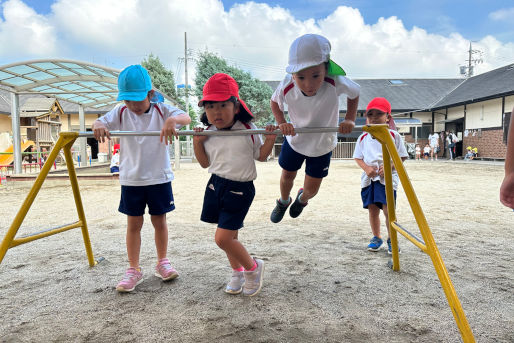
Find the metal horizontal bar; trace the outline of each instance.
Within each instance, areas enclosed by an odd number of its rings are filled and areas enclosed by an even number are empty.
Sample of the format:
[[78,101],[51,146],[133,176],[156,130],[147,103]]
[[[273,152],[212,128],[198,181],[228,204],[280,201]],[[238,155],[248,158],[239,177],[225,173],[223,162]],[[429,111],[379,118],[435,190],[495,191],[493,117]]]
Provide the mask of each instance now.
[[423,251],[423,252],[428,253],[427,247],[424,242],[406,229],[401,226],[396,222],[391,222],[391,227],[401,234],[419,248]]
[[[248,130],[205,130],[201,132],[196,132],[193,130],[182,130],[177,132],[179,136],[185,136],[189,135],[194,136],[209,136],[213,135],[220,136],[234,136],[241,135],[264,134],[269,133],[264,129],[250,129]],[[126,136],[160,136],[161,131],[144,131],[140,132],[136,131],[111,131],[110,135],[115,137]],[[337,127],[315,127],[313,128],[295,128],[295,133],[327,133],[338,132],[339,128]],[[79,137],[94,137],[93,132],[79,132]],[[362,131],[363,126],[355,126],[353,131]],[[281,130],[275,130],[272,134],[282,135]]]
[[82,227],[82,221],[77,221],[77,222],[49,229],[18,238],[13,240],[9,248],[20,245],[42,238],[46,237],[75,228]]

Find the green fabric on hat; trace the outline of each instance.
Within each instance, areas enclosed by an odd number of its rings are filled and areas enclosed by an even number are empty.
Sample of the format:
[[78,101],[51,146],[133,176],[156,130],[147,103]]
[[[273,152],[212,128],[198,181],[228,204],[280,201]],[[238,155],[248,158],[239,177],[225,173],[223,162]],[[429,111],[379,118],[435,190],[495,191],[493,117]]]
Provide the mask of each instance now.
[[340,75],[345,76],[346,74],[346,72],[340,66],[330,59],[329,61],[328,68],[328,72],[327,70],[328,75]]

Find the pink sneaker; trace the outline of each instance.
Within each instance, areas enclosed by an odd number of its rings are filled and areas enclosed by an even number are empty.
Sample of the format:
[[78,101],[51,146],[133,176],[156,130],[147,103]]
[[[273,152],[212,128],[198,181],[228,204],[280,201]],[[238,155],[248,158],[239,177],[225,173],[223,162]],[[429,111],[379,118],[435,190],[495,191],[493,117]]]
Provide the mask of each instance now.
[[125,274],[123,278],[118,284],[116,288],[117,292],[129,292],[133,291],[136,285],[143,281],[143,275],[141,271],[139,271],[135,268],[131,268],[133,267],[127,269]]
[[177,271],[171,266],[170,261],[166,258],[160,259],[157,265],[156,268],[155,276],[159,277],[164,281],[166,281],[174,279],[178,277],[179,275]]

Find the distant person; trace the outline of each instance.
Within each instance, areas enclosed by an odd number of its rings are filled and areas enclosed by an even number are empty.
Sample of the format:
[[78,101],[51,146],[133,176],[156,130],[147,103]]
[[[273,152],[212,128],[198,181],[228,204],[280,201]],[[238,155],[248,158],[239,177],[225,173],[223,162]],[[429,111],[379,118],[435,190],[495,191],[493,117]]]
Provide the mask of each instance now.
[[[255,195],[254,181],[257,176],[255,160],[266,161],[273,148],[276,136],[270,133],[277,128],[273,125],[267,125],[264,143],[260,135],[218,136],[193,136],[193,142],[195,155],[200,165],[212,174],[206,186],[201,221],[217,224],[215,242],[226,254],[232,269],[231,278],[225,289],[225,293],[255,296],[262,287],[264,268],[264,260],[252,258],[238,237],[239,230],[243,227],[243,223]],[[238,85],[230,75],[218,73],[212,76],[203,87],[203,96],[198,105],[205,110],[200,120],[207,126],[208,131],[257,129],[252,122],[253,115],[239,95]],[[195,128],[195,132],[202,132],[203,128]]]
[[[362,133],[357,140],[353,156],[358,165],[363,169],[361,180],[361,196],[364,208],[368,209],[371,229],[373,236],[367,247],[369,251],[375,252],[379,250],[383,243],[380,226],[380,210],[382,210],[386,220],[386,226],[389,234],[390,230],[389,226],[385,186],[384,168],[382,150],[382,144],[369,133]],[[391,112],[391,104],[384,98],[374,98],[368,105],[366,109],[366,116],[370,124],[386,124],[388,116]],[[404,161],[409,157],[398,131],[389,130],[392,137],[401,160]],[[399,179],[398,175],[393,165],[392,170],[392,176],[394,195],[395,200]],[[392,254],[392,248],[390,238],[387,239],[388,249],[388,253]]]
[[466,154],[464,158],[464,160],[472,160],[474,159],[474,155],[473,148],[470,146],[469,146],[465,149],[467,150]]
[[436,161],[437,161],[437,155],[439,151],[439,140],[440,138],[438,133],[437,132],[433,132],[428,136],[429,144],[431,149],[430,154],[431,160],[434,160],[434,156]]
[[129,267],[115,289],[119,292],[130,292],[144,279],[140,264],[141,232],[146,205],[155,231],[155,242],[158,259],[154,274],[165,281],[178,277],[178,273],[171,265],[167,257],[168,233],[166,214],[175,208],[171,184],[173,177],[168,151],[168,141],[172,143],[172,137],[177,136],[177,130],[190,122],[190,117],[181,110],[166,104],[149,102],[153,95],[151,79],[146,69],[139,65],[133,65],[124,69],[118,76],[118,100],[123,100],[125,105],[119,105],[94,122],[92,127],[95,138],[103,143],[106,138],[110,140],[110,131],[116,130],[127,131],[160,131],[160,138],[153,136],[121,137],[121,144],[124,148],[124,153],[120,157],[119,167],[120,171],[121,197],[119,211],[127,215],[127,231],[126,242]]
[[450,131],[446,138],[450,161],[455,159],[455,153],[456,143],[459,141],[457,136],[451,131]]
[[423,149],[423,155],[425,160],[428,160],[429,157],[431,152],[431,149],[428,143],[426,144],[425,145]]
[[509,129],[508,133],[507,150],[505,161],[505,176],[500,189],[500,201],[506,206],[514,209],[514,108],[511,113]]
[[119,149],[117,150],[114,151],[116,152],[112,155],[111,159],[110,168],[110,172],[113,173],[119,172],[119,164],[120,160],[119,155]]
[[[339,132],[343,134],[351,133],[354,129],[360,90],[360,86],[345,76],[344,70],[330,59],[331,45],[325,37],[315,34],[307,34],[295,39],[289,50],[289,61],[285,71],[288,73],[276,89],[271,98],[271,110],[282,133],[285,137],[279,157],[279,164],[282,169],[280,181],[280,195],[269,219],[274,223],[279,223],[290,205],[289,213],[292,218],[298,217],[308,203],[317,193],[323,179],[328,173],[332,151],[337,146],[337,133],[309,133],[295,134],[295,128],[332,127],[338,126],[339,118],[339,98],[344,95],[347,97],[347,111],[344,121],[339,124]],[[303,185],[292,200],[290,196],[298,170],[302,168],[305,160],[305,176]],[[287,122],[284,113],[286,106],[291,123]]]
[[419,144],[416,144],[415,148],[416,160],[419,161],[421,160],[421,148]]

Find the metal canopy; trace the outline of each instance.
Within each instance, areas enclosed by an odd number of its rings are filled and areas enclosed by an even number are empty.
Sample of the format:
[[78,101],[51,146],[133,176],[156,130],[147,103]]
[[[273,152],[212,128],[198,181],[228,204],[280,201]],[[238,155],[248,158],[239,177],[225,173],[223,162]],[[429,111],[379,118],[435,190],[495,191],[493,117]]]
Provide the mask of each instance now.
[[[14,63],[0,66],[0,88],[11,93],[11,116],[12,120],[15,173],[21,173],[21,143],[19,123],[19,94],[38,94],[77,104],[79,105],[79,118],[81,131],[85,131],[84,107],[95,109],[107,106],[114,106],[118,101],[116,100],[118,91],[117,81],[120,70],[85,62],[61,59],[41,59]],[[81,139],[80,153],[82,160],[85,160],[86,150],[86,139]],[[164,98],[171,102],[175,102],[164,94]]]
[[80,61],[51,59],[53,60],[36,60],[21,62],[0,66],[0,84],[4,89],[17,94],[42,94],[54,97],[59,99],[93,108],[97,108],[117,103],[116,99],[117,93],[117,79],[120,71],[115,69]]

